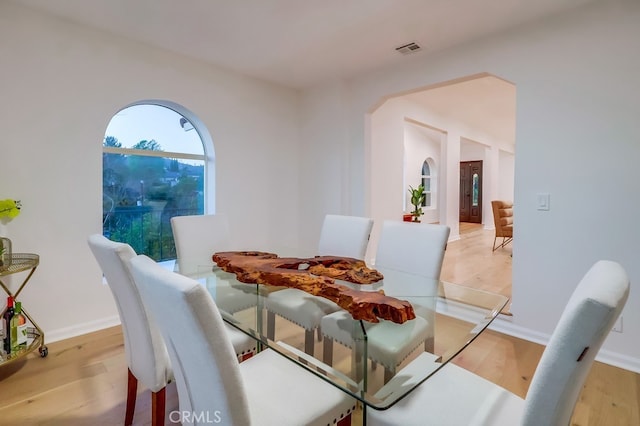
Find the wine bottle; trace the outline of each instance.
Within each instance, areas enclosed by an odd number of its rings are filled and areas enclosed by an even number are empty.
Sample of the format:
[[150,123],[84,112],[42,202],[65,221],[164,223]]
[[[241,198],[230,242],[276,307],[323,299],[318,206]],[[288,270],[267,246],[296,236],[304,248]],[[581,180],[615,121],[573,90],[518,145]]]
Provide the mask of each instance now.
[[27,344],[27,326],[26,319],[22,311],[21,302],[17,301],[15,303],[14,314],[11,320],[11,352],[14,353],[26,348]]
[[5,330],[5,336],[3,341],[4,351],[8,356],[11,352],[11,335],[10,330],[11,324],[11,320],[14,314],[13,300],[13,296],[8,296],[7,301],[7,308],[4,313],[3,318]]
[[7,308],[5,306],[0,314],[0,359],[2,359],[6,354],[5,355],[4,344],[4,340],[6,336],[6,332],[7,333],[5,324],[4,315]]

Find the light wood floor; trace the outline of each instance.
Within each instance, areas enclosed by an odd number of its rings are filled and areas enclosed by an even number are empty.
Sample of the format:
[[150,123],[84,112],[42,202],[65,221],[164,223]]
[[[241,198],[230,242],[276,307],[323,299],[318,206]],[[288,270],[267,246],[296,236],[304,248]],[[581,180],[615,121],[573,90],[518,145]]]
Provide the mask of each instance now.
[[[512,244],[492,252],[494,237],[494,230],[484,230],[481,224],[460,223],[460,239],[449,243],[446,248],[441,275],[442,280],[505,295],[511,299],[512,267]],[[510,314],[510,302],[502,313]]]
[[[122,335],[118,326],[64,341],[49,344],[49,356],[44,359],[33,353],[24,360],[0,368],[0,425],[121,425],[124,416],[127,374]],[[576,407],[571,424],[582,426],[617,426],[640,425],[640,375],[596,362],[593,367]],[[524,397],[544,347],[539,345],[491,331],[486,331],[456,359],[456,363]],[[443,279],[469,285],[485,286],[495,291],[510,291],[510,248],[491,254],[492,233],[480,229],[464,234],[461,240],[449,244],[443,268]],[[150,425],[150,392],[140,388],[134,425]],[[175,385],[169,385],[167,392],[167,414],[178,407]],[[509,268],[509,272],[501,271],[499,265]]]

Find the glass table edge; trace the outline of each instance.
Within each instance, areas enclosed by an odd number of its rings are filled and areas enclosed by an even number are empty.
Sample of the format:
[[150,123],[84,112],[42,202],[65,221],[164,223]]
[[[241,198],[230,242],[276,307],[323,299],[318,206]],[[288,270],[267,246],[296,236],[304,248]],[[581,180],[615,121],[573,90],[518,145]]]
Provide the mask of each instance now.
[[[343,384],[338,383],[326,375],[333,369],[315,357],[303,358],[306,354],[279,341],[271,341],[263,334],[252,328],[244,326],[231,315],[221,311],[226,322],[253,338],[265,347],[273,350],[290,360],[297,363],[303,368],[335,387],[344,391],[359,401],[376,410],[384,410],[389,408],[412,392],[418,386],[434,374],[447,363],[461,352],[479,336],[493,321],[510,300],[506,296],[445,281],[438,279],[438,294],[431,296],[419,296],[434,299],[449,304],[454,304],[458,303],[468,308],[475,305],[460,296],[481,294],[494,302],[492,306],[474,306],[476,309],[489,312],[476,323],[467,319],[462,319],[475,325],[472,328],[461,342],[445,352],[440,358],[439,366],[418,381],[407,391],[400,396],[389,400],[373,400],[372,396],[359,389],[354,388],[347,380],[340,379]],[[223,273],[225,278],[234,279],[234,274],[222,271],[215,265],[205,266],[207,270],[204,275]],[[264,287],[268,289],[279,289],[284,288],[258,284],[237,283],[256,287],[256,296],[257,300],[262,297],[260,287]],[[447,290],[452,290],[456,297],[447,297]],[[204,277],[201,273],[190,276],[195,279]],[[393,295],[397,298],[404,298],[400,295]],[[438,312],[445,315],[449,314]]]

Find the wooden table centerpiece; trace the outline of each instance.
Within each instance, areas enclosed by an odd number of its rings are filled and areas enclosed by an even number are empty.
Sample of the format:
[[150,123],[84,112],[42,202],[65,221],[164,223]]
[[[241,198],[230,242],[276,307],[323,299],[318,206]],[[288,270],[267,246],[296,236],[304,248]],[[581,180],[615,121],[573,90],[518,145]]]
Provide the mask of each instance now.
[[294,288],[331,300],[350,313],[354,319],[378,323],[380,318],[401,324],[416,317],[410,302],[387,296],[381,291],[361,291],[336,283],[336,279],[364,285],[379,281],[384,278],[377,270],[370,268],[361,260],[346,257],[326,256],[318,256],[310,258],[281,258],[272,253],[252,251],[215,252],[211,258],[224,271],[234,273],[240,282],[261,284]]

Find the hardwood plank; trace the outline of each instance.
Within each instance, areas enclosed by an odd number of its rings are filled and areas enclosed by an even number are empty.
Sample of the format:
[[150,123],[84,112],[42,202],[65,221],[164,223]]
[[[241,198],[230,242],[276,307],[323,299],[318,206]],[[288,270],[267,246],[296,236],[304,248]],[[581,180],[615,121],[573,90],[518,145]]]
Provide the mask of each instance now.
[[[17,367],[6,366],[0,369],[0,417],[3,425],[121,425],[124,418],[126,387],[126,363],[121,336],[117,327],[71,339],[49,345],[50,355],[44,359],[34,355]],[[619,368],[596,362],[588,378],[575,410],[572,423],[579,426],[640,425],[640,375]],[[524,397],[542,352],[543,346],[489,330],[482,335],[454,362]],[[150,425],[150,391],[139,389],[134,421],[136,425]],[[167,415],[178,407],[175,385],[167,387]],[[66,362],[59,361],[66,356]],[[16,391],[21,397],[14,397]]]
[[[0,424],[8,425],[121,425],[124,419],[127,369],[121,330],[118,326],[48,345],[50,354],[44,359],[37,354],[31,354],[24,360],[0,368]],[[150,392],[142,388],[138,392],[134,424],[150,424]],[[167,414],[178,407],[175,386],[167,388]]]
[[[461,223],[461,232],[464,228],[466,233],[461,233],[460,240],[450,242],[447,246],[445,253],[441,275],[442,280],[505,295],[511,299],[512,270],[512,256],[511,244],[504,248],[492,251],[492,247],[494,236],[494,230],[484,230],[480,225]],[[510,315],[510,302],[502,313]]]

